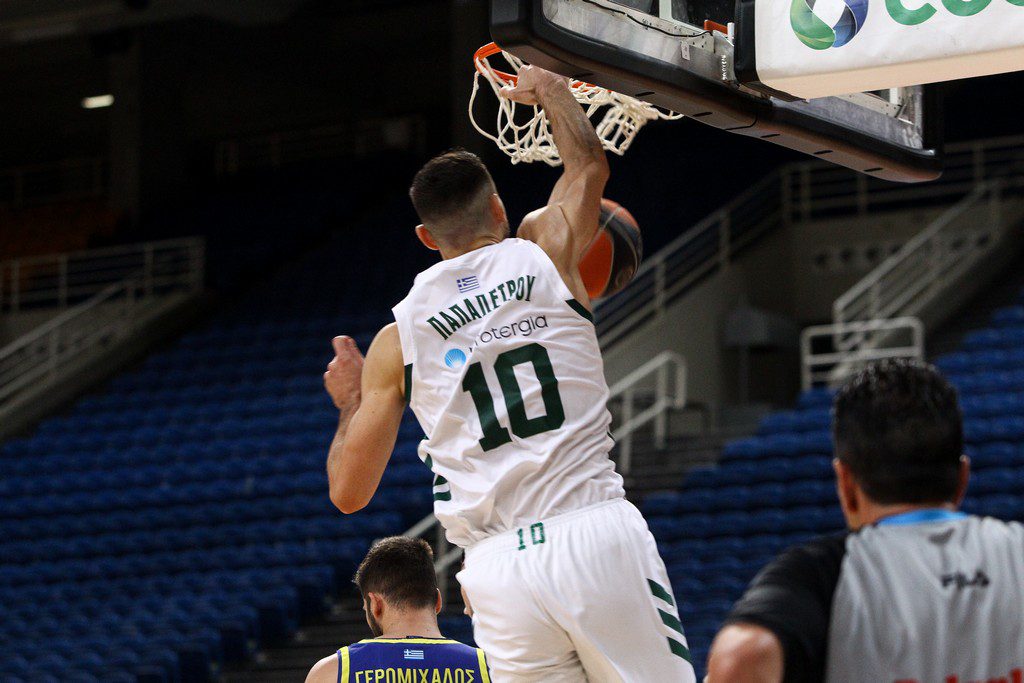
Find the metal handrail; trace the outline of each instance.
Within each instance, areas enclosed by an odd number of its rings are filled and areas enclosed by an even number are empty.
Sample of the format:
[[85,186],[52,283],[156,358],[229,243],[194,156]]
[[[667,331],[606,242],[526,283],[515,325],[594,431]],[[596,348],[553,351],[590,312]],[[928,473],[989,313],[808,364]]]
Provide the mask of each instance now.
[[[922,230],[835,300],[832,309],[833,325],[812,327],[805,330],[801,338],[802,382],[805,389],[820,381],[836,382],[865,361],[891,357],[923,357],[924,327],[917,317],[938,301],[983,259],[1001,248],[1009,226],[1003,203],[1006,190],[1024,188],[1024,136],[986,144],[966,145],[958,157],[961,170],[967,157],[972,163],[968,179],[947,183],[946,190],[961,189],[967,181],[971,184],[961,199],[944,211]],[[814,352],[813,340],[828,335],[833,352]],[[913,331],[910,346],[893,346],[895,337],[908,328]],[[986,162],[986,155],[999,161],[996,168]],[[816,366],[829,368],[824,374],[815,371]],[[979,210],[987,215],[980,219]]]
[[[8,300],[11,311],[17,311],[26,300],[22,295],[21,286],[34,268],[57,264],[59,275],[56,284],[36,288],[32,303],[65,309],[0,349],[0,415],[13,409],[21,392],[38,387],[40,382],[53,382],[59,378],[58,371],[66,361],[126,337],[149,312],[159,311],[166,294],[194,293],[202,287],[205,258],[203,240],[191,238],[8,261],[0,265],[0,282],[4,281],[4,273],[10,275],[11,287],[6,294],[0,290],[0,304]],[[89,274],[84,283],[70,284],[83,272]]]
[[[667,431],[668,411],[685,409],[687,400],[686,391],[687,367],[685,359],[679,354],[671,351],[665,350],[618,381],[609,391],[609,401],[622,399],[622,422],[611,434],[619,446],[617,464],[621,474],[628,475],[632,466],[633,434],[641,428],[653,422],[655,443],[659,447],[664,447]],[[634,414],[636,393],[639,385],[644,384],[651,375],[655,375],[655,399],[653,404],[638,414]]]
[[27,307],[43,308],[50,307],[64,308],[82,301],[127,277],[139,277],[142,293],[147,295],[184,285],[197,292],[201,287],[205,250],[203,238],[191,237],[20,258],[0,261],[0,311],[17,312]]
[[[1005,185],[1014,183],[1015,178],[1004,178],[981,183],[963,199],[950,207],[887,259],[874,268],[833,303],[833,322],[839,324],[875,319],[917,314],[939,297],[981,259],[999,246],[1008,226],[1002,203]],[[847,351],[866,342],[858,334],[836,339],[836,347]],[[987,220],[978,220],[977,209],[987,205]],[[1021,175],[1018,184],[1024,186],[1024,175]]]
[[215,147],[215,170],[218,176],[235,175],[244,170],[279,166],[311,159],[331,156],[360,155],[387,149],[401,149],[421,153],[425,147],[427,125],[422,116],[406,115],[370,118],[307,129],[280,131],[221,141]]
[[595,315],[600,341],[605,348],[622,338],[650,315],[660,313],[677,296],[718,267],[727,265],[735,253],[755,240],[777,225],[782,218],[776,196],[782,193],[781,175],[777,172],[768,175],[738,195],[723,207],[707,216],[643,262],[628,286],[616,295],[595,305]]
[[[128,279],[109,286],[85,302],[64,312],[0,349],[0,407],[20,391],[46,377],[55,378],[63,359],[74,354],[78,354],[105,341],[125,336],[132,328],[133,314],[138,304],[139,282],[134,279]],[[118,299],[123,299],[123,306],[117,306],[112,313],[101,309],[106,306],[115,306]]]
[[[866,363],[888,358],[910,358],[924,360],[924,326],[920,319],[908,316],[895,318],[841,323],[808,327],[801,332],[801,376],[802,386],[805,391],[818,383],[835,384]],[[814,351],[816,339],[830,344],[834,339],[854,334],[862,339],[873,337],[882,340],[878,345],[865,344],[855,348],[821,352]],[[892,341],[901,331],[910,333],[910,344],[896,344]]]
[[738,250],[747,246],[775,228],[792,222],[846,214],[863,214],[879,208],[896,208],[925,200],[941,202],[968,193],[985,181],[1003,179],[1006,186],[1024,187],[1024,135],[953,144],[947,147],[944,173],[938,180],[918,185],[907,185],[876,179],[824,162],[811,161],[791,163],[766,176],[721,208],[698,222],[645,261],[628,286],[615,296],[597,304],[595,311],[600,339],[605,348],[622,339],[648,318],[662,314],[671,302],[706,275],[728,264]]

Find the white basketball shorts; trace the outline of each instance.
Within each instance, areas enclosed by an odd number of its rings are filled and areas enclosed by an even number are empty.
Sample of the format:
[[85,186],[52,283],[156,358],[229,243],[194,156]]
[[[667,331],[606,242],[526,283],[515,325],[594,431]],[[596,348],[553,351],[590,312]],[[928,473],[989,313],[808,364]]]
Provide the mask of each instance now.
[[487,655],[495,683],[536,681],[545,683],[578,682],[694,683],[695,673],[666,571],[653,538],[639,510],[622,498],[546,519],[484,539],[467,549],[464,569],[458,575],[472,605],[475,640]]

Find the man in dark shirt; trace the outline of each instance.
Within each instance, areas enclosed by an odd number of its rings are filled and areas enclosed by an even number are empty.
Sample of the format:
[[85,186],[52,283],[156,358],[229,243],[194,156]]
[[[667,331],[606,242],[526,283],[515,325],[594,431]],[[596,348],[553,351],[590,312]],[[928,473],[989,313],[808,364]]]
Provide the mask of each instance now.
[[962,454],[963,428],[956,392],[931,366],[895,359],[872,365],[855,376],[838,392],[833,409],[833,431],[838,495],[850,532],[822,538],[786,551],[761,571],[732,611],[713,644],[708,664],[708,683],[764,683],[822,681],[833,683],[968,683],[976,681],[1024,683],[1024,526],[957,512],[969,479],[969,460]]

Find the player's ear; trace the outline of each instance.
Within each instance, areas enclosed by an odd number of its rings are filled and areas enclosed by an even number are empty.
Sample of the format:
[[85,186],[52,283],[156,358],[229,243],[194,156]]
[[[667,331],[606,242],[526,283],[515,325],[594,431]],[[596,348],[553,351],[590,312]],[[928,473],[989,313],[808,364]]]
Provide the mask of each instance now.
[[435,251],[439,251],[440,249],[437,243],[426,227],[422,224],[418,224],[415,229],[415,232],[419,240],[429,249]]
[[836,475],[837,492],[841,508],[849,528],[854,528],[858,527],[857,518],[859,510],[859,495],[858,486],[848,466],[836,457],[833,461],[833,468]]
[[500,197],[497,193],[492,193],[489,198],[489,209],[492,219],[496,225],[504,226],[507,222],[507,214],[503,203]]
[[368,595],[370,603],[370,612],[375,619],[379,622],[385,607],[384,601],[380,594],[371,592]]
[[442,602],[442,598],[440,590],[437,590],[436,593],[437,593],[436,597],[435,606],[435,614],[439,614],[442,608],[443,603]]
[[958,486],[956,496],[953,502],[958,507],[960,506],[966,493],[970,478],[970,458],[966,455],[962,455],[960,461]]

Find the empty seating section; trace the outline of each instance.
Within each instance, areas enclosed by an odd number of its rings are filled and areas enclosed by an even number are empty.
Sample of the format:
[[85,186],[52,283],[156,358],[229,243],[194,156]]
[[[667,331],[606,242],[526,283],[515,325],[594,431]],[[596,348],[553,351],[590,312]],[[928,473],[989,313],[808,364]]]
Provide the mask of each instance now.
[[[679,490],[649,495],[642,505],[669,570],[698,671],[702,672],[710,643],[734,600],[738,598],[756,572],[782,549],[813,536],[842,529],[844,524],[836,499],[831,462],[830,415],[832,392],[820,388],[802,393],[794,410],[774,413],[763,420],[756,436],[727,443],[718,466],[691,470]],[[964,510],[1005,519],[1024,519],[1024,304],[995,311],[990,327],[967,334],[959,351],[938,358],[935,363],[959,389],[965,422],[966,450],[972,461],[973,473]]]
[[322,386],[321,373],[330,356],[329,340],[335,333],[355,333],[362,349],[385,320],[377,316],[291,315],[262,301],[240,315],[187,336],[37,428],[31,436],[3,444],[0,461],[0,681],[199,681],[212,679],[224,663],[249,657],[258,646],[293,635],[301,618],[323,612],[328,595],[345,586],[373,538],[398,533],[430,512],[432,476],[415,455],[421,432],[409,415],[403,423],[396,451],[378,494],[365,512],[343,517],[329,502],[324,461],[338,419]]

